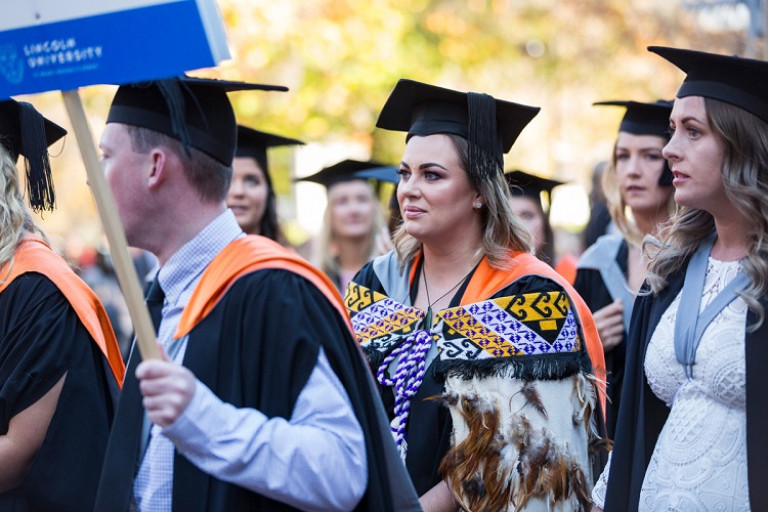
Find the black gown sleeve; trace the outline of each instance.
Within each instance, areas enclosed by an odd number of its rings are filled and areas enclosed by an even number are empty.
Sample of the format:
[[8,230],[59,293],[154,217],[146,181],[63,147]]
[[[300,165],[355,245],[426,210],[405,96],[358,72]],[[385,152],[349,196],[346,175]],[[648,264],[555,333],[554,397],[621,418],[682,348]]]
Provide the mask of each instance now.
[[37,273],[29,273],[16,278],[0,295],[0,434],[6,433],[11,419],[45,395],[62,376],[67,374],[56,408],[42,445],[21,487],[0,495],[0,510],[69,511],[88,510],[92,508],[113,411],[107,372],[101,353],[68,301],[49,279]]

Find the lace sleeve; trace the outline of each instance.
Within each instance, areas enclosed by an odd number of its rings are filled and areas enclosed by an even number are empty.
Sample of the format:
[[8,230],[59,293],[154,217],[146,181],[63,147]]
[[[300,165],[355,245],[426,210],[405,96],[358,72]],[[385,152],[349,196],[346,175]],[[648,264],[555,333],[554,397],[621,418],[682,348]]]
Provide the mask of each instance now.
[[604,508],[605,498],[610,469],[612,452],[609,452],[608,459],[604,469],[594,487],[592,491],[592,498],[594,505],[602,509]]

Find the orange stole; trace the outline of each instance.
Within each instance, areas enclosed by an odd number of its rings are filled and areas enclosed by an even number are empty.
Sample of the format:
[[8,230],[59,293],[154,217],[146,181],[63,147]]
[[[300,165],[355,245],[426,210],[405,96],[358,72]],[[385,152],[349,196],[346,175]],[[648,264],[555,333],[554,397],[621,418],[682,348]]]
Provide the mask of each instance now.
[[[510,256],[514,261],[504,270],[491,267],[486,257],[482,259],[473,275],[460,301],[460,305],[466,305],[485,300],[523,276],[528,275],[537,275],[551,279],[560,285],[567,293],[575,307],[584,334],[587,349],[595,374],[598,378],[602,410],[605,411],[606,390],[605,385],[606,370],[603,349],[591,312],[583,300],[568,281],[549,266],[531,254],[519,251],[513,251]],[[421,253],[413,262],[410,277],[410,283],[415,277],[415,271]]]
[[118,385],[122,387],[125,369],[124,365],[114,332],[103,305],[93,291],[78,277],[64,260],[58,255],[40,238],[29,233],[15,251],[12,263],[6,263],[0,270],[0,292],[4,291],[10,283],[23,274],[31,272],[39,273],[50,279],[66,298],[106,359]]
[[206,317],[235,281],[244,275],[263,269],[281,269],[290,271],[305,278],[318,288],[340,314],[350,331],[354,332],[341,297],[335,286],[322,272],[294,253],[268,238],[255,235],[249,235],[232,242],[214,258],[204,272],[189,301],[184,309],[174,338],[178,339],[188,334],[200,322]]
[[572,285],[574,284],[576,278],[577,270],[578,258],[577,258],[571,254],[565,254],[560,259],[554,267],[553,267],[557,273],[561,275]]

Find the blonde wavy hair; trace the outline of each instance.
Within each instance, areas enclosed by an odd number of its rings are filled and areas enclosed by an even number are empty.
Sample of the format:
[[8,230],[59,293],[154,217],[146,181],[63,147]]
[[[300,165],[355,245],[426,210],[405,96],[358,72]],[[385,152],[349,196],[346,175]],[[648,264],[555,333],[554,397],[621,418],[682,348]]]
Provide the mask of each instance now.
[[[741,264],[752,281],[749,287],[740,294],[750,309],[758,315],[758,322],[749,329],[754,329],[763,323],[765,312],[758,299],[768,293],[768,123],[741,108],[710,98],[704,98],[708,121],[716,136],[723,141],[724,147],[721,174],[726,197],[737,211],[750,221],[748,254]],[[705,211],[681,206],[657,237],[646,237],[643,247],[650,257],[648,281],[652,293],[658,293],[666,287],[668,276],[680,271],[703,240],[715,230],[714,218]]]
[[[509,200],[509,189],[501,167],[491,180],[483,180],[479,183],[477,191],[483,198],[484,206],[481,211],[483,232],[482,249],[491,266],[500,269],[507,268],[511,261],[509,254],[510,249],[526,252],[532,252],[533,248],[532,236],[525,226],[513,215]],[[407,233],[402,223],[394,233],[393,239],[400,263],[404,266],[408,262],[412,261],[422,250],[422,243]],[[466,171],[470,167],[468,141],[460,136],[446,134],[452,142],[458,154],[462,167]]]
[[[608,210],[611,218],[619,231],[626,240],[634,245],[640,245],[643,241],[644,235],[629,214],[629,208],[623,198],[619,187],[616,166],[617,162],[616,157],[616,152],[618,141],[618,137],[614,144],[612,156],[602,176],[602,188]],[[666,205],[667,215],[668,217],[674,214],[676,207],[672,185],[669,186],[670,194]],[[669,141],[667,139],[664,144]]]
[[[332,212],[331,195],[332,191],[328,190],[328,203],[324,215],[323,224],[315,251],[315,260],[320,269],[327,274],[334,274],[338,275],[340,271],[338,257],[338,248],[336,244],[336,235],[333,231],[331,218]],[[371,199],[373,206],[371,229],[365,241],[367,249],[368,261],[379,255],[376,246],[376,237],[381,232],[384,225],[384,215],[380,204],[372,187],[368,185],[371,195]]]
[[37,234],[45,239],[45,235],[35,224],[25,204],[17,168],[9,153],[1,143],[0,145],[0,266],[10,263],[12,264],[14,253],[28,232]]

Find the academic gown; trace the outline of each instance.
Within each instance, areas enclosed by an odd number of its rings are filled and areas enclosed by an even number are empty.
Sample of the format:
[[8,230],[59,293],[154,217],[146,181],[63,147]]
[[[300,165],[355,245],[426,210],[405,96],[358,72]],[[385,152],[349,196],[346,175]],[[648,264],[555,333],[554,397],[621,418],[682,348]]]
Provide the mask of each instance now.
[[[580,372],[592,372],[593,368],[586,350],[576,352],[556,354],[548,360],[557,362],[534,365],[521,362],[524,357],[502,357],[470,361],[450,360],[437,357],[430,362],[416,395],[411,399],[407,433],[408,442],[405,463],[418,494],[422,495],[443,479],[440,469],[441,463],[452,446],[455,427],[450,410],[438,397],[445,391],[446,377],[451,372],[463,373],[467,379],[505,374],[510,367],[520,377],[529,380],[559,380]],[[397,297],[403,285],[392,285],[404,278],[395,276],[393,252],[374,260],[363,267],[347,289],[345,302],[352,315],[359,342],[363,340],[371,368],[375,372],[388,352],[394,348],[399,334],[386,334],[388,324],[409,332],[423,320],[415,310],[406,309],[397,314],[376,312],[375,304],[386,304],[391,297],[400,302],[404,297]],[[548,301],[549,294],[562,294],[566,286],[576,303],[580,301],[568,284],[548,266],[528,254],[517,253],[517,265],[524,269],[516,276],[491,269],[484,259],[458,289],[452,299],[448,310],[478,299],[518,298],[508,307],[525,306],[523,296],[539,295],[534,304],[551,313],[558,308]],[[582,304],[577,316],[579,336],[591,350],[600,346],[588,309]],[[445,352],[471,352],[475,347],[470,348],[462,336],[445,326],[441,336],[456,339],[443,345]],[[406,291],[410,305],[416,298],[421,259],[406,267],[410,277]],[[379,385],[379,389],[389,417],[394,418],[395,396],[391,387]],[[488,274],[498,279],[496,287],[486,286],[478,295],[477,291]],[[371,317],[379,319],[368,325],[366,320],[355,322],[355,315],[361,315],[358,320]],[[582,318],[589,323],[590,331],[586,336],[581,323]],[[602,369],[602,349],[594,362]],[[600,432],[604,432],[599,412],[595,412]],[[367,341],[375,338],[375,342],[367,346]],[[534,356],[530,357],[531,362],[542,356]],[[544,337],[555,335],[541,332]],[[564,387],[565,393],[570,393],[570,388]],[[599,402],[595,411],[601,411]],[[537,315],[532,309],[528,314]]]
[[[615,429],[621,397],[621,389],[624,376],[624,368],[626,360],[626,331],[623,332],[621,342],[605,355],[607,391],[609,400],[606,406],[606,426],[607,436],[612,440],[615,435]],[[577,271],[574,287],[593,313],[612,303],[614,299],[607,288],[599,270],[592,268],[585,268],[580,266]],[[627,276],[628,246],[627,242],[622,240],[615,257],[615,261],[624,276]],[[624,304],[624,307],[632,307],[632,304]]]
[[[22,243],[24,249],[36,254],[26,260],[17,249],[13,270],[16,274],[0,293],[0,435],[7,433],[11,419],[41,398],[66,374],[56,408],[42,444],[20,487],[0,494],[0,510],[26,512],[80,512],[92,509],[114,410],[114,406],[123,369],[114,335],[98,300],[65,263],[39,240]],[[112,373],[100,348],[69,299],[88,305],[79,312],[93,315],[91,327],[100,331],[98,335],[109,349],[117,376]],[[54,272],[58,286],[42,272]],[[40,271],[27,271],[40,266]]]
[[[220,399],[237,407],[252,407],[268,416],[290,419],[296,400],[315,366],[321,346],[347,393],[366,440],[368,464],[368,489],[355,511],[377,511],[418,510],[417,499],[394,449],[383,412],[364,361],[344,318],[324,294],[304,277],[289,270],[269,269],[250,272],[238,277],[190,332],[183,364]],[[133,350],[108,449],[95,510],[107,512],[126,511],[131,500],[133,481],[140,462],[139,449],[143,410],[135,372],[140,355]],[[206,512],[238,510],[281,511],[295,509],[204,473],[176,451],[174,458],[173,510],[180,512]],[[265,242],[263,237],[245,237],[253,242],[257,253]],[[186,323],[183,314],[179,329]]]
[[[663,314],[682,289],[685,273],[685,267],[668,279],[668,286],[657,295],[639,295],[634,307],[631,323],[633,327],[627,342],[627,361],[623,388],[604,510],[608,512],[636,511],[645,474],[658,438],[669,414],[669,407],[652,392],[644,373],[645,352],[653,333]],[[746,375],[747,457],[750,504],[753,511],[765,510],[768,503],[768,488],[763,480],[768,472],[768,442],[764,439],[768,428],[768,379],[764,376],[768,357],[768,322],[764,322],[755,332],[746,332],[745,341]],[[749,309],[745,327],[756,323],[757,315]],[[768,308],[768,297],[763,297],[760,301],[764,308]]]

